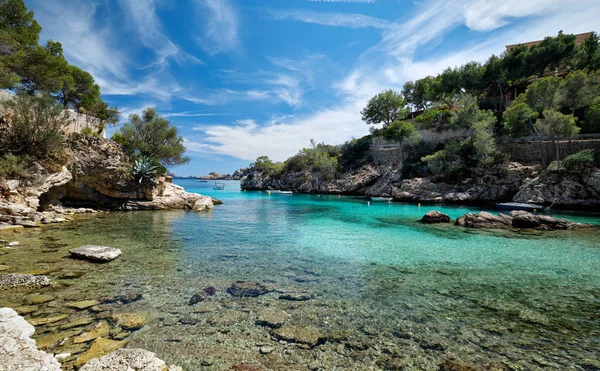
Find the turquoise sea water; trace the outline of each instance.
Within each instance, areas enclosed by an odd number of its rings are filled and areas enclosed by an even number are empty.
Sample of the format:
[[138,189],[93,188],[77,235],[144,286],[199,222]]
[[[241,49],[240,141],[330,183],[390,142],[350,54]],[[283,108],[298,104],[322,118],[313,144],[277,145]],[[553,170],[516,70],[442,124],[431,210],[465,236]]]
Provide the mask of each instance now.
[[[478,208],[372,202],[369,206],[366,199],[331,195],[288,195],[240,191],[238,182],[229,181],[224,191],[212,190],[213,182],[202,183],[186,179],[174,180],[188,190],[222,199],[225,203],[208,212],[142,212],[105,214],[70,225],[20,237],[23,247],[0,257],[0,262],[17,272],[16,261],[30,270],[59,266],[60,271],[79,269],[88,272],[75,283],[57,290],[57,308],[64,301],[140,291],[145,299],[114,310],[143,312],[148,318],[147,326],[132,335],[130,346],[153,350],[168,362],[178,364],[189,370],[229,369],[232,365],[244,363],[258,369],[364,370],[371,369],[438,370],[447,359],[482,369],[528,370],[557,369],[593,370],[597,368],[600,345],[600,242],[598,229],[554,232],[480,231],[449,225],[423,225],[417,222],[428,210],[439,210],[455,218]],[[320,333],[320,343],[311,350],[280,342],[271,336],[271,330],[255,323],[256,315],[266,308],[279,308],[287,313],[286,325],[314,326]],[[124,256],[106,266],[77,261],[63,262],[66,250],[82,244],[98,244],[121,247]],[[272,285],[277,291],[308,294],[312,300],[287,302],[274,293],[254,298],[237,299],[224,292],[228,286],[241,279]],[[217,295],[206,300],[200,307],[186,305],[191,295],[210,285],[217,287]],[[572,220],[600,225],[598,215],[556,214]],[[0,305],[18,300],[0,293]],[[258,351],[264,346],[274,348],[268,355]],[[45,252],[32,260],[31,249]],[[49,252],[48,241],[60,246]],[[218,321],[232,315],[236,321]]]

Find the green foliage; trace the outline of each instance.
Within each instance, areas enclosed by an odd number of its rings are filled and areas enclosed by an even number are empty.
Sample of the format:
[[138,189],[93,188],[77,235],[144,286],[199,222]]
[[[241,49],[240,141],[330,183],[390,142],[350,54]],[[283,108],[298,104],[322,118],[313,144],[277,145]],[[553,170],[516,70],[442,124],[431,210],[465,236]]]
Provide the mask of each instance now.
[[497,150],[493,130],[493,126],[495,119],[489,110],[487,118],[483,118],[473,124],[472,128],[474,131],[472,138],[473,145],[477,158],[478,166],[484,167],[493,163]]
[[433,129],[438,121],[438,118],[442,115],[442,111],[435,109],[431,108],[423,111],[423,113],[413,119],[417,125],[418,129]]
[[102,138],[102,137],[101,133],[98,132],[93,130],[91,127],[86,127],[82,129],[81,128],[81,133],[87,136],[92,137],[98,138]]
[[62,46],[59,42],[48,40],[45,45],[38,45],[41,28],[33,17],[33,12],[29,11],[22,0],[0,0],[0,88],[10,89],[31,95],[40,92],[52,94],[65,106],[77,110],[85,108],[86,112],[111,124],[115,124],[118,120],[118,111],[114,108],[109,108],[107,104],[103,102],[100,96],[100,89],[90,74],[77,67],[69,65],[64,56]]
[[346,169],[350,169],[361,166],[371,160],[370,153],[370,147],[372,138],[371,134],[357,139],[353,139],[343,144],[341,148],[341,153],[339,160],[341,166]]
[[0,103],[0,107],[5,116],[9,118],[10,123],[5,133],[0,139],[0,152],[11,153],[17,155],[28,155],[37,159],[46,159],[59,157],[64,152],[62,131],[69,123],[67,115],[51,96],[45,95],[34,96],[18,95]]
[[431,173],[447,181],[454,182],[458,182],[466,180],[471,176],[471,171],[475,168],[476,162],[474,154],[475,150],[470,139],[463,142],[453,141],[447,142],[442,150],[437,151],[433,154],[422,157],[420,160],[427,164]]
[[410,81],[406,82],[403,87],[402,94],[406,102],[412,106],[415,110],[423,109],[427,109],[431,102],[435,100],[432,87],[436,84],[435,78],[431,76],[428,76],[414,82]]
[[585,113],[585,117],[583,125],[583,129],[588,132],[600,132],[600,97],[597,97],[591,106],[586,109]]
[[577,50],[574,60],[575,60],[574,66],[576,69],[594,71],[600,70],[600,39],[596,33],[594,32],[590,37],[583,42]]
[[559,93],[559,101],[562,106],[568,108],[573,112],[578,109],[590,106],[596,96],[600,93],[596,82],[598,77],[591,76],[582,71],[572,71],[565,79]]
[[406,120],[397,120],[388,125],[384,130],[384,136],[388,139],[396,141],[400,143],[405,143],[414,144],[418,143],[421,137],[414,126],[410,121]]
[[29,49],[37,46],[41,28],[34,18],[33,12],[29,11],[22,0],[0,0],[0,88],[13,88],[20,81],[19,77],[11,67],[20,64],[22,58]]
[[26,155],[18,156],[11,154],[6,154],[0,158],[0,179],[19,179],[26,178],[30,175],[32,171],[32,167],[34,166],[33,161],[30,157]]
[[577,173],[582,173],[594,167],[595,165],[594,151],[591,149],[587,149],[580,152],[568,156],[564,159],[562,164],[567,171]]
[[146,157],[142,157],[135,160],[131,172],[133,179],[141,184],[149,184],[154,180],[157,175],[158,166],[156,166],[154,162],[151,158]]
[[59,93],[58,98],[65,108],[69,107],[77,110],[81,107],[87,107],[100,100],[100,88],[94,81],[93,77],[87,72],[75,66],[66,66],[66,72],[63,76],[62,87]]
[[125,149],[134,157],[144,157],[155,158],[164,166],[175,166],[189,162],[189,158],[184,156],[185,148],[183,144],[183,138],[178,134],[176,126],[170,126],[170,121],[159,116],[156,112],[154,108],[147,108],[143,111],[142,116],[133,113],[129,118],[130,122],[122,126],[119,132],[114,135],[112,139],[123,145]]
[[339,165],[337,157],[330,157],[327,152],[323,151],[318,151],[314,154],[313,161],[313,169],[319,172],[322,179],[325,180],[332,180],[338,170]]
[[457,101],[457,110],[450,115],[450,126],[454,128],[472,128],[477,123],[482,121],[491,122],[495,121],[495,119],[492,112],[487,110],[480,110],[477,103],[477,99],[472,96],[468,95]]
[[532,133],[533,124],[539,115],[537,112],[532,110],[527,104],[514,102],[504,113],[503,118],[505,131],[513,138],[526,136]]
[[282,162],[277,162],[275,163],[270,160],[268,156],[261,156],[256,159],[255,163],[251,164],[250,168],[261,172],[266,175],[277,175],[281,173],[283,169],[284,165]]
[[551,136],[553,138],[573,138],[579,133],[580,129],[576,124],[576,118],[572,115],[566,115],[554,110],[544,110],[542,118],[538,119],[535,125],[536,129],[543,135]]
[[531,84],[527,89],[524,95],[519,96],[518,102],[524,102],[532,109],[540,113],[546,110],[554,109],[558,108],[560,101],[560,97],[559,93],[564,83],[563,79],[551,76],[549,77],[545,77],[538,80]]
[[374,125],[382,123],[385,125],[389,125],[396,120],[405,118],[409,109],[406,108],[407,103],[401,94],[390,89],[382,92],[370,99],[366,107],[361,112],[363,121],[370,125]]

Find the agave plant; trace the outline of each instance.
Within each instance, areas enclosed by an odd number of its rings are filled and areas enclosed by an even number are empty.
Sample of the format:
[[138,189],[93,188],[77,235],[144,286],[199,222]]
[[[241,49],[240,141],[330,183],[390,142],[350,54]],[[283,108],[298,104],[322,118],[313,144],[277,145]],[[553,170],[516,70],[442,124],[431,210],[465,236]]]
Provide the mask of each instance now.
[[141,184],[145,182],[151,182],[155,178],[158,167],[154,163],[153,159],[146,157],[141,157],[135,161],[132,170],[132,174],[133,178]]

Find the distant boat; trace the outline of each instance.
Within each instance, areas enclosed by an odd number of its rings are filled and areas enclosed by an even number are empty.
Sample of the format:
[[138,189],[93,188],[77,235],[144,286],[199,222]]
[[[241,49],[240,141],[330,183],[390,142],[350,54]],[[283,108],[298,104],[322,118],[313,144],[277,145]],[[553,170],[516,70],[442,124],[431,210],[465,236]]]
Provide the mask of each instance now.
[[196,180],[199,182],[206,183],[209,181],[207,180]]
[[283,194],[293,194],[293,192],[291,191],[276,190],[272,190],[271,192],[270,190],[270,193]]
[[544,206],[542,205],[522,203],[510,202],[506,203],[498,203],[495,205],[496,209],[507,210],[514,210],[531,211],[535,212],[540,211],[540,212],[544,211]]
[[213,188],[215,190],[224,190],[225,187],[225,183],[219,183],[215,182]]
[[370,197],[371,201],[376,202],[390,202],[394,199],[391,197]]

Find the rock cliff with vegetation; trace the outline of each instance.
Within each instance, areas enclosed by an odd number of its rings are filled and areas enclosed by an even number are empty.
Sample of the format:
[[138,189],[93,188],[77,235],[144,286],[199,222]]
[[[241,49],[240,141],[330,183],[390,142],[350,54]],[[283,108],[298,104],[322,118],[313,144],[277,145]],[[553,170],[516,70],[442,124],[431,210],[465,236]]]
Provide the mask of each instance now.
[[[186,209],[203,210],[213,207],[214,202],[211,198],[185,192],[182,188],[171,183],[166,168],[188,162],[182,138],[175,127],[152,108],[145,109],[141,115],[133,114],[110,141],[102,137],[106,125],[114,125],[119,119],[119,111],[102,100],[99,87],[89,73],[67,63],[63,55],[60,43],[51,41],[39,46],[40,27],[22,0],[0,1],[0,88],[10,91],[0,101],[0,223],[31,227],[43,223],[63,222],[66,214],[89,212],[95,210]],[[69,129],[71,118],[67,109],[87,113],[99,119],[97,128],[86,127],[80,134]]]
[[[596,138],[600,132],[600,47],[598,35],[592,34],[581,44],[577,46],[575,36],[559,34],[530,47],[519,45],[498,56],[492,56],[483,64],[471,62],[459,67],[447,68],[441,74],[406,83],[401,92],[387,90],[373,97],[361,112],[363,121],[372,127],[370,135],[338,145],[312,144],[284,162],[273,162],[266,156],[259,157],[244,173],[242,188],[252,190],[273,188],[309,193],[335,193],[392,197],[400,201],[478,203],[507,201],[530,202],[564,208],[600,209],[600,156]],[[529,156],[518,156],[520,143],[537,150]]]

